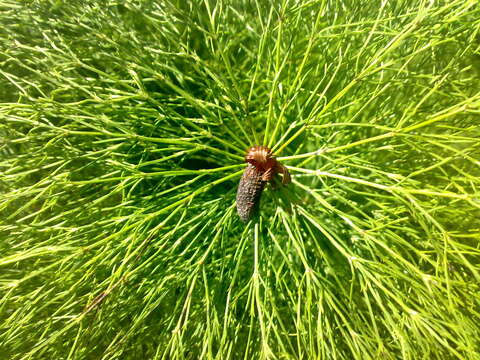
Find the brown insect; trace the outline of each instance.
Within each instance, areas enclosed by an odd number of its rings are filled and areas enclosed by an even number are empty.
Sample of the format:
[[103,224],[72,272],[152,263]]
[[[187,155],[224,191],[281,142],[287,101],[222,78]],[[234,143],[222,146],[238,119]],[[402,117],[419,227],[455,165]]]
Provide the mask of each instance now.
[[247,167],[244,172],[240,181],[236,197],[237,211],[240,218],[243,222],[247,222],[257,210],[259,206],[261,195],[266,183],[274,178],[275,174],[282,173],[282,183],[285,185],[291,182],[290,175],[286,167],[279,163],[274,156],[270,148],[263,146],[253,146],[248,151],[245,157],[247,163]]

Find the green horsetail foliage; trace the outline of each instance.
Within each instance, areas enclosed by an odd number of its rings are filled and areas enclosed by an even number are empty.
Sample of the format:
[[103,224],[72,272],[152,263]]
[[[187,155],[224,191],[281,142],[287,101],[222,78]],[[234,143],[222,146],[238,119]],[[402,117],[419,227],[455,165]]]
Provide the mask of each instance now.
[[[255,0],[78,1],[44,0],[28,1],[0,0],[0,358],[5,359],[462,359],[480,359],[480,7],[477,0],[358,0],[265,1]],[[254,144],[268,146],[291,175],[291,183],[282,187],[280,177],[265,186],[258,214],[245,224],[237,216],[235,199],[247,149]]]

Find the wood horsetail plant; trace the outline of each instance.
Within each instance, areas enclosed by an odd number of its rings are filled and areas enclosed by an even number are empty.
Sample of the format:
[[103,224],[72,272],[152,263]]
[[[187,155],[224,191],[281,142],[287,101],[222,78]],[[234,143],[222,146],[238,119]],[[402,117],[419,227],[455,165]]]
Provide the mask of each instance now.
[[[204,0],[182,1],[37,1],[0,1],[0,359],[480,359],[480,85],[480,10],[477,0],[424,1],[420,0],[376,1],[313,0],[309,1]],[[270,176],[278,171],[289,185],[263,190],[260,216],[250,214]],[[264,161],[245,165],[245,150],[254,145],[265,146]],[[236,211],[238,181],[252,191],[239,208],[243,223]]]

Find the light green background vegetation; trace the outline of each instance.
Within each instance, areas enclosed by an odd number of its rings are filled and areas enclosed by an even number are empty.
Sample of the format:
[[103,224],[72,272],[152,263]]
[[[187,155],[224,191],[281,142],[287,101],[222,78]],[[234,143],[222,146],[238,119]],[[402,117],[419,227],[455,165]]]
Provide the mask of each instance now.
[[[436,1],[293,1],[234,0],[230,1],[6,1],[0,1],[0,359],[479,359],[480,203],[480,10],[477,0]],[[290,186],[264,190],[260,215],[245,226],[235,212],[235,195],[247,147],[256,144],[269,145],[293,174]]]

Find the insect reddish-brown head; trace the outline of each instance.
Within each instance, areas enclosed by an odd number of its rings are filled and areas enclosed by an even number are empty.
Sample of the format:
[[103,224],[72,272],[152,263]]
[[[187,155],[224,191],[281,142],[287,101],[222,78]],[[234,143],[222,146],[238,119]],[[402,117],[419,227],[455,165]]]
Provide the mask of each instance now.
[[275,158],[272,153],[271,149],[265,146],[252,146],[248,151],[245,157],[245,161],[251,164],[256,167],[259,171],[264,172],[270,169],[274,168],[277,162]]
[[262,181],[270,181],[276,173],[281,173],[283,176],[282,183],[287,185],[290,181],[290,176],[286,167],[278,162],[273,154],[271,149],[265,146],[252,146],[247,152],[245,159],[246,162],[254,166],[256,170],[262,173]]

